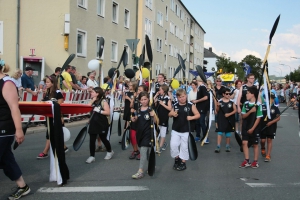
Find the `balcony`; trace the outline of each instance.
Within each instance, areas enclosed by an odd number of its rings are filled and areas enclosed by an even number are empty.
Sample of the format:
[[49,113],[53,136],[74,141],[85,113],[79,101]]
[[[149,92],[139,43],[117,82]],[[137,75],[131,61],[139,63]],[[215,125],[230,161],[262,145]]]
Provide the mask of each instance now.
[[191,42],[190,49],[190,54],[193,54],[194,52],[194,48]]
[[190,32],[192,38],[193,36],[194,38],[194,31],[195,30],[191,29],[191,34]]

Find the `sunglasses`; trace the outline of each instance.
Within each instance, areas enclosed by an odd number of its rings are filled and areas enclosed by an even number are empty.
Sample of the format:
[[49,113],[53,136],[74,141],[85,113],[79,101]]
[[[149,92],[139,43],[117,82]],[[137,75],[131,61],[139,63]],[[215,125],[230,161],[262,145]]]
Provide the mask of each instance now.
[[222,82],[219,80],[215,81],[218,82]]
[[225,93],[225,95],[230,95],[230,93]]

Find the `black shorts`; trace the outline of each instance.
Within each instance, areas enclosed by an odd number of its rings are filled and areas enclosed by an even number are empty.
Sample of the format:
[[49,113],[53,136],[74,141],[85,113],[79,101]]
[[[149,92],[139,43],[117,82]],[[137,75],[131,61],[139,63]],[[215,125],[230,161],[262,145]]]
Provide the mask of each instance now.
[[262,139],[271,138],[269,139],[274,139],[276,134],[277,133],[271,130],[267,130],[269,129],[267,128],[260,133],[260,138]]
[[259,142],[259,134],[256,134],[258,133],[254,131],[252,134],[248,134],[246,131],[242,131],[242,139],[243,141],[247,141],[252,144],[258,144]]

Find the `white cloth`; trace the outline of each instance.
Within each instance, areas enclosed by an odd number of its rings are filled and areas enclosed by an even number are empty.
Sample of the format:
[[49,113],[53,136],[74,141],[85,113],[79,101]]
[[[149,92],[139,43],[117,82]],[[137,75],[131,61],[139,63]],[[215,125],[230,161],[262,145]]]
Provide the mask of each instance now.
[[188,132],[184,133],[180,133],[173,130],[172,130],[171,134],[170,149],[171,157],[174,158],[178,156],[182,159],[185,160],[189,160],[188,144],[188,140],[189,134]]
[[191,90],[188,95],[188,101],[196,100],[197,98],[197,89],[195,93],[193,90]]
[[87,82],[87,86],[90,87],[94,88],[99,86],[96,80],[92,81],[94,80],[89,79]]
[[15,84],[17,88],[22,87],[21,77],[17,79],[13,78],[11,78],[12,80]]
[[166,137],[167,127],[159,125],[160,135],[160,137],[165,138]]
[[233,100],[236,105],[237,105],[237,99],[239,94],[239,90],[237,88],[234,92],[235,95],[234,96]]

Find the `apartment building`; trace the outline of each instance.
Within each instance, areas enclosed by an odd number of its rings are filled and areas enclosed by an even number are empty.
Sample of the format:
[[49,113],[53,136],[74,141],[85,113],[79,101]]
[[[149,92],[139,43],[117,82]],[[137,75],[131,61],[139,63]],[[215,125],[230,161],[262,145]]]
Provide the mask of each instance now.
[[[95,59],[101,60],[105,76],[111,67],[116,67],[125,46],[128,50],[130,68],[133,64],[131,57],[132,53],[125,39],[141,39],[135,53],[140,56],[146,33],[150,36],[153,53],[153,77],[161,72],[165,73],[168,77],[172,77],[175,69],[178,65],[177,52],[186,60],[187,69],[203,63],[204,30],[191,14],[180,0],[64,0],[28,0],[24,1],[16,0],[0,0],[0,57],[6,60],[10,65],[12,69],[17,68],[23,69],[30,64],[35,70],[35,83],[39,82],[46,74],[51,74],[56,66],[61,66],[70,54],[75,53],[77,57],[72,61],[72,65],[76,66],[78,71],[85,75],[88,70],[87,65],[90,60]],[[101,58],[98,57],[99,36],[105,38],[104,52]]]

